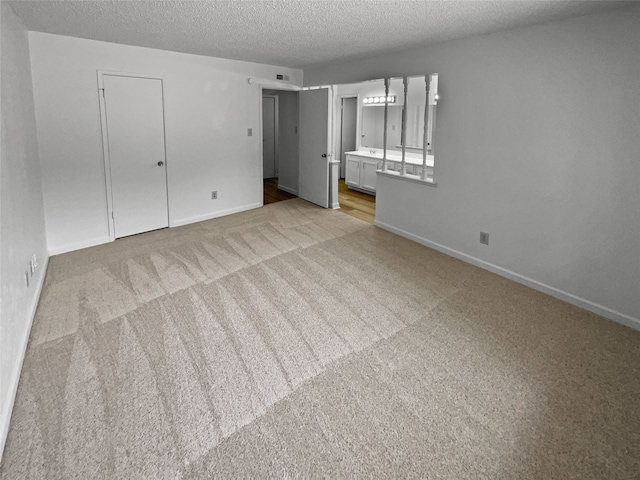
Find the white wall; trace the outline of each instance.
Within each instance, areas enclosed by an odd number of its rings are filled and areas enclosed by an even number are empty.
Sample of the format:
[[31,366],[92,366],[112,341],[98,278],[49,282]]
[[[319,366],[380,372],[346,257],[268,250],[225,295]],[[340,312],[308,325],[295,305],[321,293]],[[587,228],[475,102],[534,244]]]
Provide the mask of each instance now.
[[[435,188],[379,177],[376,220],[396,229],[537,282],[541,287],[617,320],[640,327],[640,229],[640,7],[628,9],[444,43],[440,45],[305,71],[305,84],[347,83],[388,76],[440,73],[439,100],[435,136]],[[490,246],[479,245],[479,231],[490,232]]]
[[284,190],[297,195],[298,191],[298,136],[297,132],[298,122],[298,93],[289,91],[274,91],[270,93],[279,96],[279,179],[278,183],[280,188]]
[[[2,121],[0,151],[0,280],[1,286],[0,309],[0,458],[3,450],[16,389],[30,329],[47,263],[47,254],[40,171],[38,152],[27,32],[18,18],[4,1],[0,6],[2,67],[1,72],[1,113]],[[39,265],[27,288],[26,276],[32,254],[37,254]]]
[[[177,53],[34,32],[30,32],[33,81],[42,169],[47,237],[50,252],[57,253],[108,241],[107,206],[96,70],[103,70],[164,76],[165,122],[170,224],[179,225],[262,205],[262,185],[259,135],[247,136],[247,128],[259,133],[260,86],[248,84],[248,77],[275,80],[276,73],[289,74],[294,85],[301,85],[303,75],[300,70]],[[211,200],[211,190],[218,190],[218,200]]]

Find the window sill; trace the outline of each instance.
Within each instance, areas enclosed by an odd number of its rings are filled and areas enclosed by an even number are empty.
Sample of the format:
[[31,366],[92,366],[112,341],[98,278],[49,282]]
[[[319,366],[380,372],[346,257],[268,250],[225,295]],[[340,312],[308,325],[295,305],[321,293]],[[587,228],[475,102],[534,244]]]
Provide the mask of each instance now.
[[377,175],[395,178],[401,180],[424,185],[432,187],[437,187],[437,183],[433,179],[428,177],[426,180],[422,180],[419,175],[408,174],[402,175],[398,172],[392,171],[388,171],[376,170]]

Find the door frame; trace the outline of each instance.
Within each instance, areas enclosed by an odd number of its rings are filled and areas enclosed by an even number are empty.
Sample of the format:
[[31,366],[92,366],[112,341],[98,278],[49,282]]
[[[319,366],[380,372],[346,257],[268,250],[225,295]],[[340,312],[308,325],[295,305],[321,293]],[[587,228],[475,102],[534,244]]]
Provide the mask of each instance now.
[[168,226],[172,227],[171,213],[169,207],[169,193],[168,182],[169,175],[167,158],[166,139],[166,120],[164,90],[164,76],[105,70],[98,69],[97,73],[99,108],[100,112],[105,180],[107,207],[107,218],[110,241],[115,241],[115,224],[113,210],[112,179],[111,176],[111,164],[109,148],[106,106],[104,92],[104,76],[115,76],[159,80],[161,80],[163,122],[163,135],[164,153],[167,199],[167,210]]
[[[292,91],[297,93],[302,90],[302,87],[291,85],[280,84],[271,86],[270,81],[266,80],[262,81],[249,79],[249,84],[258,84],[258,102],[259,116],[258,120],[259,144],[259,156],[260,188],[260,196],[264,206],[264,191],[263,146],[263,108],[262,99],[264,95],[270,95],[263,92],[267,91],[271,91],[275,90],[280,91]],[[279,108],[278,110],[278,118],[279,116]]]
[[[279,96],[275,94],[262,94],[261,99],[268,98],[274,98],[274,174],[277,179],[279,175]],[[261,106],[260,139],[263,140],[264,136],[264,121],[262,104],[261,100]],[[264,140],[261,143],[262,173],[263,181],[264,179]]]

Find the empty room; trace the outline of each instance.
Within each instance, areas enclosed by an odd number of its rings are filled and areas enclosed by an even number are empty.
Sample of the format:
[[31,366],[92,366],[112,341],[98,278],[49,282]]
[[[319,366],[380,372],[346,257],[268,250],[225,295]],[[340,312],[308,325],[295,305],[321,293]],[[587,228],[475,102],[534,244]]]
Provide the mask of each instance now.
[[0,146],[0,479],[326,477],[477,479],[637,479],[640,471],[640,4],[628,1],[206,0],[0,0],[2,136]]

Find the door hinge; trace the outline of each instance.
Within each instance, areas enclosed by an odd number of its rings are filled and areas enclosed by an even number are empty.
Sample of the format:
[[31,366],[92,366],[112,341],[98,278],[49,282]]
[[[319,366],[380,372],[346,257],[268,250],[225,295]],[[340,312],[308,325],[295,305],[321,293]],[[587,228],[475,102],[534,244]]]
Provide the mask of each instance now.
[[111,215],[113,221],[114,219],[114,213],[112,210]]
[[102,94],[102,95],[104,99],[105,93],[105,89],[103,88],[101,88],[99,89]]

